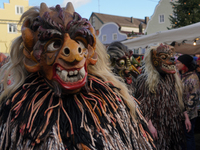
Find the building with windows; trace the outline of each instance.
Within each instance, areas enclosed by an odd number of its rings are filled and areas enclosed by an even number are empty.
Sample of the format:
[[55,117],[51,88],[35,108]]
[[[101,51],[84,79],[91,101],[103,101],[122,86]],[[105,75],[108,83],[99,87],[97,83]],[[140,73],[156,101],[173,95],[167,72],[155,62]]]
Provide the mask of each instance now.
[[173,14],[173,9],[171,3],[169,2],[175,2],[179,0],[160,0],[157,6],[156,7],[154,12],[150,19],[144,32],[146,33],[144,34],[149,34],[161,31],[169,30],[167,28],[169,27],[170,29],[171,25],[169,18],[170,14],[171,16],[175,14]]
[[127,39],[127,35],[125,33],[121,33],[119,30],[119,26],[117,24],[113,22],[108,22],[110,23],[106,23],[99,29],[99,33],[98,37],[101,42],[105,45],[107,46],[111,43],[115,41],[122,41],[126,39]]
[[145,17],[145,19],[141,19],[130,17],[126,17],[111,15],[99,13],[94,13],[94,11],[91,15],[89,20],[92,25],[93,26],[95,30],[97,35],[99,34],[99,29],[105,24],[109,22],[113,22],[117,24],[119,27],[119,31],[128,35],[129,34],[133,34],[131,33],[138,34],[144,34],[144,30],[146,29],[146,25],[149,19],[149,17]]
[[138,35],[143,35],[146,27],[146,25],[149,19],[149,17],[145,17],[145,19],[141,19],[130,17],[126,17],[111,15],[99,13],[94,13],[94,11],[91,15],[89,20],[90,22],[94,28],[100,40],[103,44],[107,45],[114,41],[120,41],[125,39],[128,37],[134,37]]
[[28,10],[30,8],[29,4],[29,0],[9,0],[9,3],[4,3],[3,6],[5,7],[1,8],[0,9],[0,52],[4,53],[8,53],[9,51],[10,45],[12,40],[20,35],[21,26],[17,24],[19,23],[20,18],[24,11]]

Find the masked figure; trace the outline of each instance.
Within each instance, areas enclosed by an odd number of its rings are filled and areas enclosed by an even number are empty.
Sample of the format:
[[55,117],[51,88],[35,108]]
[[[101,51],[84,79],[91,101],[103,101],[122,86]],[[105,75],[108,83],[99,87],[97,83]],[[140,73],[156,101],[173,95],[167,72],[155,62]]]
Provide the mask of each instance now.
[[[2,68],[7,73],[4,77],[4,90],[1,95],[0,124],[0,149],[4,149],[31,150],[39,149],[50,150],[82,149],[86,150],[95,149],[137,149],[139,150],[146,149],[150,150],[154,148],[153,142],[151,136],[146,132],[145,121],[138,108],[133,102],[133,98],[128,93],[127,87],[113,75],[107,66],[108,61],[105,57],[106,51],[100,42],[96,40],[93,28],[87,19],[81,18],[81,16],[75,12],[71,3],[68,3],[64,9],[59,6],[48,8],[45,3],[41,3],[40,9],[33,7],[22,15],[22,35],[13,42],[11,49],[11,61]],[[7,87],[6,82],[10,73],[13,78],[13,83]]]
[[178,75],[175,69],[175,59],[173,56],[174,48],[168,45],[162,44],[156,47],[151,47],[147,49],[144,58],[144,73],[139,76],[137,80],[137,89],[136,96],[141,104],[141,108],[143,112],[145,117],[149,123],[148,126],[155,140],[157,149],[162,150],[179,150],[184,142],[184,137],[182,125],[182,121],[185,115],[185,123],[190,131],[191,125],[187,113],[182,111],[184,106],[183,104],[182,95],[183,93],[182,84]]
[[108,48],[107,47],[107,52],[109,56],[111,63],[114,69],[113,68],[113,72],[123,78],[125,82],[128,86],[128,87],[133,94],[134,96],[135,90],[135,85],[136,79],[137,77],[140,73],[137,68],[139,66],[139,62],[135,59],[133,55],[133,51],[129,50],[126,46],[119,42],[112,42]]

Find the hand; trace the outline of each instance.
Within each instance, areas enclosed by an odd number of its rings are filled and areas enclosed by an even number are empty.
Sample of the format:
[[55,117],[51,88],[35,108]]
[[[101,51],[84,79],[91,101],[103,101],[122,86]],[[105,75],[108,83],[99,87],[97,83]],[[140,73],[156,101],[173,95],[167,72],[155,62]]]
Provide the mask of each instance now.
[[189,118],[185,119],[185,126],[188,133],[191,129],[191,123],[189,119],[187,119]]
[[185,126],[188,133],[191,129],[191,123],[187,113],[187,111],[184,112],[185,120]]
[[157,132],[156,128],[154,127],[150,119],[148,123],[148,128],[150,131],[155,141],[156,140],[158,139]]

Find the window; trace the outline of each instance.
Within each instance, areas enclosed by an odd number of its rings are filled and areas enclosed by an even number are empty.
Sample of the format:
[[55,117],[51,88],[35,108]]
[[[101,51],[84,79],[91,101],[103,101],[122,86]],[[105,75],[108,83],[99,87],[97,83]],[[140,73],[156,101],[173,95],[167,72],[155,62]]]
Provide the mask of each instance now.
[[15,10],[16,14],[20,14],[19,15],[23,14],[24,10],[24,7],[22,6],[15,6]]
[[142,48],[142,54],[146,54],[145,53],[146,48]]
[[17,33],[17,25],[15,24],[8,24],[8,33]]
[[112,38],[113,40],[117,40],[117,33],[113,33]]
[[159,15],[159,23],[164,23],[164,15]]
[[139,49],[134,49],[134,54],[139,54]]
[[102,42],[105,42],[107,39],[106,35],[103,35],[102,38]]

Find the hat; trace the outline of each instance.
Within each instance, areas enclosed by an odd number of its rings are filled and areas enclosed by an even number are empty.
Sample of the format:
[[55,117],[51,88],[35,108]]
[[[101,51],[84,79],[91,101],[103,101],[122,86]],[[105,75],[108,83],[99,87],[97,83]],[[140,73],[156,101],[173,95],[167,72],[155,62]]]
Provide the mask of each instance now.
[[180,56],[179,56],[177,60],[178,60],[183,64],[190,70],[190,69],[194,69],[190,67],[193,67],[193,57],[189,55],[185,54],[184,54]]

